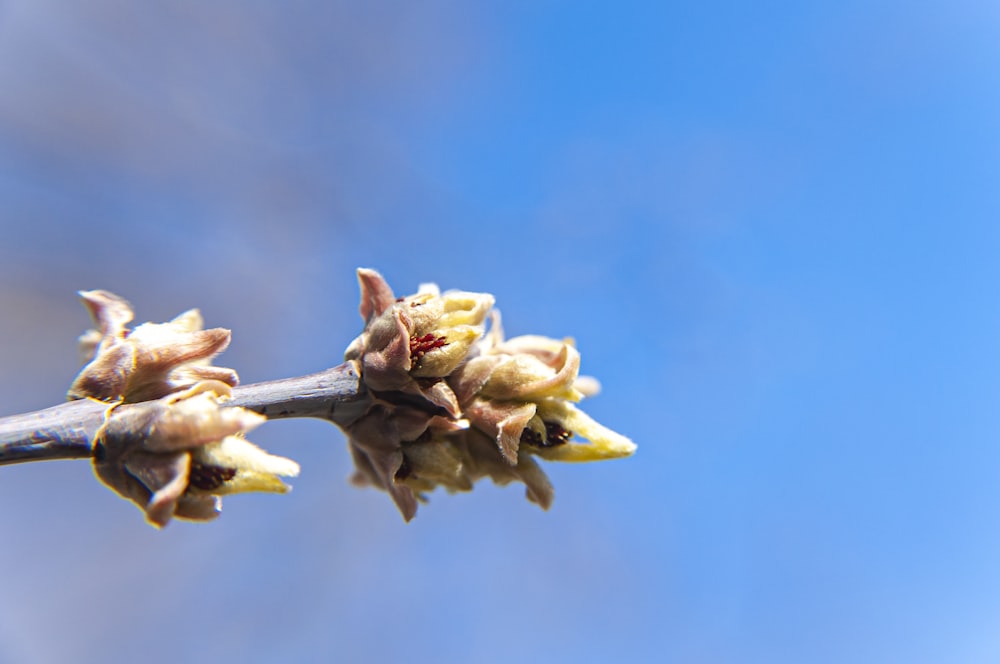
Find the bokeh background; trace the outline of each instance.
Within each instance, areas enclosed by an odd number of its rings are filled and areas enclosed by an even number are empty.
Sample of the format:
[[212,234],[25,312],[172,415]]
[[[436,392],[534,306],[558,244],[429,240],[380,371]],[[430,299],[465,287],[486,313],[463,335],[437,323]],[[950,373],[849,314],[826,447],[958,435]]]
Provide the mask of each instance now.
[[0,470],[0,662],[683,662],[1000,662],[1000,5],[985,0],[780,2],[184,2],[5,0],[0,7],[0,412],[10,414],[57,404],[78,368],[75,338],[89,323],[74,291],[106,287],[132,300],[139,320],[163,320],[198,305],[210,326],[232,327],[235,341],[219,363],[238,368],[244,383],[299,374],[335,365],[359,328],[355,267],[374,266],[403,294],[423,283],[495,293],[509,333],[576,337],[586,372],[605,385],[587,410],[639,443],[633,459],[585,466],[546,465],[558,496],[547,514],[524,500],[522,487],[479,486],[472,494],[437,495],[406,525],[385,494],[349,487],[350,463],[341,432],[322,422],[275,422],[256,431],[253,440],[304,465],[292,495],[234,496],[213,525],[174,523],[161,532],[144,525],[139,511],[98,484],[84,462],[29,463]]

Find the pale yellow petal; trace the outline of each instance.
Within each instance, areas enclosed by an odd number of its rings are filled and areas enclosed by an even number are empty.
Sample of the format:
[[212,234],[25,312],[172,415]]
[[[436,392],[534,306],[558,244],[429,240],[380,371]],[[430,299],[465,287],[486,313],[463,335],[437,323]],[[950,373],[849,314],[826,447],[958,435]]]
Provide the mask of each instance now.
[[286,458],[269,454],[245,439],[235,436],[229,436],[218,442],[195,448],[191,453],[192,461],[207,466],[235,470],[235,475],[209,493],[220,495],[254,491],[284,493],[290,489],[280,480],[278,476],[297,476],[300,470],[298,463]]
[[564,401],[554,400],[546,400],[538,404],[538,414],[544,421],[555,422],[576,435],[589,441],[586,445],[571,442],[563,445],[545,448],[533,448],[534,453],[546,459],[556,461],[579,462],[594,461],[626,457],[634,453],[636,446],[630,439],[600,424],[572,404]]
[[529,400],[533,401],[549,397],[578,401],[584,396],[574,388],[580,365],[580,357],[575,348],[564,344],[550,364],[532,354],[523,354],[513,355],[494,369],[482,392],[486,396],[499,399]]

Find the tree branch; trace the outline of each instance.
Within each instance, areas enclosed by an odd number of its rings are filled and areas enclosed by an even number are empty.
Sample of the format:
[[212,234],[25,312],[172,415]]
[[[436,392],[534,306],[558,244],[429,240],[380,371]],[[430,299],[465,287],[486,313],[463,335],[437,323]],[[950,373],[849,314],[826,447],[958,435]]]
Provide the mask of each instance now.
[[575,404],[598,391],[597,381],[579,376],[580,355],[571,341],[528,335],[505,340],[492,294],[441,290],[427,283],[415,294],[398,298],[377,271],[358,270],[364,330],[346,347],[344,364],[314,374],[239,386],[236,371],[210,363],[228,345],[232,332],[223,328],[204,329],[199,311],[191,309],[166,322],[127,327],[134,317],[129,302],[107,291],[80,292],[96,327],[81,337],[81,348],[89,359],[69,388],[70,402],[35,412],[0,418],[0,465],[55,459],[90,458],[99,481],[143,510],[149,523],[161,528],[174,517],[200,521],[212,520],[220,513],[222,496],[247,492],[288,492],[282,478],[297,476],[300,468],[293,460],[267,453],[244,436],[267,419],[302,417],[325,419],[343,428],[355,469],[350,481],[387,491],[407,521],[415,515],[418,501],[439,486],[451,492],[469,490],[484,477],[502,485],[522,481],[528,499],[547,510],[554,496],[552,485],[535,459],[580,462],[628,457],[635,450],[634,442],[592,419]]
[[[367,392],[351,362],[305,376],[262,382],[234,388],[231,399],[224,406],[240,406],[274,419],[305,417],[324,419],[342,427],[350,424],[365,412],[368,402]],[[0,465],[47,460],[91,458],[92,444],[100,428],[104,424],[109,404],[91,399],[84,399],[69,402],[38,411],[0,418]],[[140,404],[122,404],[115,409],[121,413]]]
[[103,422],[107,404],[91,400],[79,400],[65,403],[39,411],[0,418],[0,465],[43,460],[89,458],[91,454],[91,443],[97,431]]

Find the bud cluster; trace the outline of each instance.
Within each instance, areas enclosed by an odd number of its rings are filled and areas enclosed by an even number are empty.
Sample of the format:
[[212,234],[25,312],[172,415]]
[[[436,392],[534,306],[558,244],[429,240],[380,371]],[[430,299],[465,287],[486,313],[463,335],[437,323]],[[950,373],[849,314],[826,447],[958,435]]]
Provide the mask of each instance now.
[[212,358],[229,344],[230,332],[224,329],[202,330],[202,318],[196,309],[184,313],[165,324],[145,323],[130,331],[126,326],[134,317],[129,303],[106,290],[80,293],[98,328],[81,336],[81,351],[89,360],[70,388],[69,399],[91,398],[109,403],[104,424],[93,442],[94,470],[102,482],[143,509],[149,522],[161,528],[174,517],[195,520],[209,520],[219,516],[222,495],[254,491],[285,493],[290,489],[278,477],[296,476],[300,469],[294,461],[268,454],[245,439],[244,434],[267,420],[264,416],[242,408],[224,406],[239,378],[234,370],[209,365]]
[[439,485],[449,491],[468,491],[479,478],[488,477],[502,485],[516,480],[525,484],[528,499],[548,509],[553,497],[553,487],[533,457],[562,461],[591,461],[632,455],[636,445],[625,437],[605,428],[577,408],[574,403],[599,391],[597,380],[579,376],[580,356],[571,339],[557,340],[539,336],[523,336],[505,340],[492,295],[457,291],[440,292],[435,285],[422,285],[417,294],[397,299],[384,279],[374,270],[359,271],[364,330],[349,346],[344,359],[355,363],[373,398],[368,412],[346,429],[356,467],[354,483],[374,486],[389,492],[407,521],[415,515],[418,501]]

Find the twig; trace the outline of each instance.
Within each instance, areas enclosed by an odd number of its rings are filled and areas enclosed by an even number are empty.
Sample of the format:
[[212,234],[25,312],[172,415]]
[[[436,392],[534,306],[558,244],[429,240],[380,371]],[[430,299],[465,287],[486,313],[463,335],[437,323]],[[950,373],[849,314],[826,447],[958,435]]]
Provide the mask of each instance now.
[[[304,376],[257,383],[234,388],[231,399],[225,405],[247,408],[273,419],[304,417],[324,419],[340,426],[348,426],[363,413],[368,403],[367,392],[352,364],[346,363],[327,370]],[[69,402],[38,411],[0,418],[0,465],[47,460],[90,458],[92,454],[92,443],[104,421],[109,404],[91,398]],[[121,411],[133,408],[134,404],[123,404],[116,408]]]
[[387,491],[407,521],[415,515],[418,501],[439,486],[451,492],[471,490],[478,479],[489,478],[499,485],[522,481],[528,499],[547,510],[555,492],[536,460],[581,462],[629,457],[636,448],[634,442],[592,419],[575,404],[599,391],[597,381],[579,376],[580,355],[571,341],[528,335],[505,340],[492,294],[441,290],[426,283],[415,294],[398,298],[377,271],[358,270],[364,330],[346,347],[344,364],[310,375],[239,386],[236,370],[211,364],[230,342],[231,331],[220,328],[204,329],[200,312],[191,309],[166,322],[129,326],[135,316],[127,301],[108,291],[80,292],[96,327],[81,337],[81,349],[89,359],[68,390],[71,402],[36,412],[0,418],[0,465],[53,459],[92,459],[95,474],[107,486],[142,509],[150,523],[160,528],[176,517],[205,522],[219,516],[222,496],[253,491],[284,493],[290,488],[281,478],[298,476],[300,468],[293,460],[267,453],[244,436],[267,419],[304,417],[328,420],[344,430],[355,469],[350,481]]
[[91,400],[79,400],[65,403],[39,411],[0,418],[0,465],[45,460],[87,458],[91,457],[91,444],[95,434],[102,423],[109,404]]

